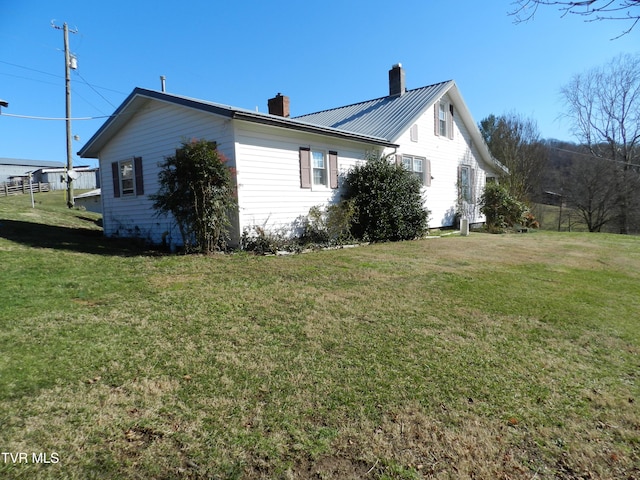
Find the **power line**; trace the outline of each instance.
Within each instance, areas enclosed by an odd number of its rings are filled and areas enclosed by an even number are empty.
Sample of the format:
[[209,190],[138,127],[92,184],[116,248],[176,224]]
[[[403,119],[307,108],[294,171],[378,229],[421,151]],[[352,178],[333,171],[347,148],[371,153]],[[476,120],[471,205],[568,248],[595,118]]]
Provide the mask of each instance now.
[[104,115],[107,115],[103,110],[97,107],[77,91],[77,89],[73,88],[72,89],[72,90],[75,96],[78,97],[91,107],[96,110],[100,113]]
[[598,160],[606,161],[636,167],[640,167],[640,164],[633,164],[629,163],[619,160],[617,160],[601,157],[591,154],[581,152],[572,150],[564,149],[557,147],[546,146],[548,149],[553,150],[569,153],[575,155],[587,157],[591,159]]
[[4,113],[0,113],[0,116],[5,117],[3,116],[10,117],[28,119],[40,120],[53,121],[80,121],[93,120],[113,117],[115,115],[108,115],[89,117],[65,118],[67,117],[50,117],[34,116]]
[[110,104],[113,108],[118,108],[114,105],[90,84],[84,79],[80,73],[76,71],[76,73],[84,83],[84,84],[88,86],[98,95],[105,101]]
[[[39,70],[21,65],[0,60],[0,64],[1,63],[23,69],[46,75],[55,77],[56,78],[63,79],[64,77],[62,76]],[[105,87],[92,84],[88,83],[77,71],[75,73],[79,75],[85,84],[93,89],[99,89],[116,93],[123,95],[126,95],[126,93],[116,90]],[[27,77],[20,77],[15,75],[9,74],[4,74],[6,75],[13,76],[34,81],[43,81],[34,79]]]
[[28,67],[0,60],[0,63],[28,70],[42,74],[52,76],[58,78],[64,78],[62,76],[43,71]]
[[28,77],[12,74],[1,72],[0,71],[0,75],[9,76],[15,78],[27,80],[41,83],[51,85],[59,86],[59,84],[42,80],[40,80]]

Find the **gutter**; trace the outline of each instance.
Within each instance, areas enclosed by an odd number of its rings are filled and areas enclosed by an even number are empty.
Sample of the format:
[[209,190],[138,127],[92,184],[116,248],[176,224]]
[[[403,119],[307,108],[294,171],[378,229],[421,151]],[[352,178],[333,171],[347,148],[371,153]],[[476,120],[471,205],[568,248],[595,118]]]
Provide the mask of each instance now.
[[277,117],[272,115],[256,114],[248,111],[234,110],[231,119],[240,120],[288,129],[301,131],[336,137],[348,140],[353,140],[384,147],[399,148],[398,144],[393,143],[386,139],[379,137],[368,136],[334,128],[326,127],[291,119]]

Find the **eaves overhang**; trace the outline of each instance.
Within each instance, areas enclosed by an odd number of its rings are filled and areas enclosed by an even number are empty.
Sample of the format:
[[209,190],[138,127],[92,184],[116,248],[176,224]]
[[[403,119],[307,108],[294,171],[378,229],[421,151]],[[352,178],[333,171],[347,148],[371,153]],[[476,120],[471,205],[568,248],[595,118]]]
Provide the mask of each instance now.
[[198,110],[236,120],[240,120],[292,130],[312,133],[384,147],[398,147],[398,145],[386,139],[374,136],[361,134],[335,128],[317,125],[293,119],[238,108],[152,90],[137,87],[131,93],[108,119],[79,151],[78,156],[85,158],[97,158],[101,149],[140,109],[150,101],[155,100]]
[[361,142],[378,146],[398,148],[399,145],[384,138],[373,136],[360,134],[344,130],[317,125],[288,118],[256,113],[248,111],[236,110],[232,117],[234,119],[278,127],[286,129],[331,136],[337,138]]

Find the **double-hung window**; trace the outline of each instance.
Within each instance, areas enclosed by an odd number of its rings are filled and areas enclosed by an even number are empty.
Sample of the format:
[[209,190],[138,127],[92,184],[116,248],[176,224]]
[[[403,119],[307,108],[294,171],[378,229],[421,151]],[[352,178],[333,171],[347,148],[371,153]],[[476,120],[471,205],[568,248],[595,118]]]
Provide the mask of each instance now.
[[434,131],[435,135],[450,139],[454,139],[454,110],[453,105],[442,100],[435,103],[434,108],[435,113],[434,118],[435,126]]
[[401,163],[403,167],[414,175],[426,186],[430,186],[431,175],[430,170],[430,162],[426,158],[409,155],[401,155]]
[[136,157],[112,163],[112,171],[113,191],[114,197],[140,195],[144,195],[144,185],[142,167],[142,157]]
[[313,186],[327,186],[327,164],[324,151],[311,150]]
[[336,151],[331,151],[327,152],[322,150],[306,147],[299,147],[300,174],[300,184],[301,188],[313,189],[317,188],[320,189],[327,188],[336,189],[338,186],[338,155]]
[[461,200],[468,203],[475,203],[475,170],[469,165],[459,165],[458,170],[458,187]]
[[439,135],[445,137],[447,136],[447,123],[448,125],[447,118],[446,106],[442,101],[439,105],[439,113],[438,117],[439,121]]
[[120,162],[120,171],[121,191],[122,195],[130,195],[135,193],[134,182],[134,169],[133,160],[128,160]]

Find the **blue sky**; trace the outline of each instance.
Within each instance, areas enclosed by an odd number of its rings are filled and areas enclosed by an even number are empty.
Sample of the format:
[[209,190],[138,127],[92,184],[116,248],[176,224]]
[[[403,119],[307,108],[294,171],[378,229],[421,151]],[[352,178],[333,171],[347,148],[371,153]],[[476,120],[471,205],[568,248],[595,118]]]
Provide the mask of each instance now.
[[[640,52],[640,27],[620,39],[610,40],[624,31],[625,23],[611,21],[586,23],[576,15],[563,18],[555,7],[541,7],[533,21],[517,25],[507,13],[515,8],[511,0],[393,0],[326,0],[321,2],[288,0],[230,2],[213,0],[173,2],[140,0],[97,2],[82,0],[0,0],[0,98],[10,102],[0,118],[0,157],[66,161],[65,121],[14,118],[3,114],[60,118],[65,116],[63,32],[51,27],[52,19],[59,27],[65,22],[79,33],[69,35],[71,50],[78,58],[78,69],[72,72],[72,118],[101,117],[111,114],[136,86],[160,90],[160,75],[165,75],[168,92],[266,112],[268,99],[280,91],[291,98],[291,111],[294,116],[384,96],[388,93],[388,71],[395,62],[404,64],[408,89],[451,79],[456,81],[476,123],[488,115],[515,112],[536,120],[542,137],[573,140],[568,121],[560,119],[564,109],[559,90],[574,75],[603,64],[620,53]],[[103,123],[105,118],[73,121],[74,152],[78,151]],[[74,155],[74,165],[97,164]]]

